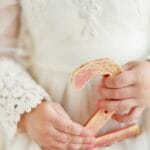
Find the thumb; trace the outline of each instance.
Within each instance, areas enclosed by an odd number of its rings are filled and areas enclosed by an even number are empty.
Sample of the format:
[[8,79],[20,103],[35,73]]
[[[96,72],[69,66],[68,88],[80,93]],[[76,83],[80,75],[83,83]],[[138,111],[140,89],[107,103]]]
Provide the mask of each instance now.
[[55,111],[55,112],[63,117],[68,120],[71,120],[69,116],[61,105],[57,103],[54,103],[52,104]]

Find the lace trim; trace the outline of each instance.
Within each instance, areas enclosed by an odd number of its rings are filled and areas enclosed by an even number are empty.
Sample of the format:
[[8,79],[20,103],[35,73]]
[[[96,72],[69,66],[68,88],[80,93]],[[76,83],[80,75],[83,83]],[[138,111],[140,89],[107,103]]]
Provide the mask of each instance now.
[[93,36],[98,34],[98,29],[101,25],[99,21],[98,21],[100,16],[102,15],[103,11],[102,7],[101,7],[103,0],[73,0],[73,1],[79,9],[79,16],[83,19],[85,20],[85,24],[83,30],[82,29],[82,34],[91,33],[89,34]]
[[20,115],[26,112],[29,112],[39,104],[40,104],[43,99],[50,100],[49,96],[48,95],[40,86],[36,84],[20,65],[15,62],[11,60],[6,59],[2,59],[1,61],[0,59],[0,113],[1,123],[7,133],[8,138],[12,138],[15,134],[17,131],[17,123],[18,123],[20,119]]

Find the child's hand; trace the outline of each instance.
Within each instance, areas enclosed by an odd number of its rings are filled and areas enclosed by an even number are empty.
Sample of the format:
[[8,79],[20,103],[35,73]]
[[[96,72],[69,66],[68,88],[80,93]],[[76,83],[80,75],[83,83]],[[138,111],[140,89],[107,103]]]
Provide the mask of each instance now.
[[29,136],[32,139],[36,142],[41,146],[43,150],[51,150],[55,149],[70,150],[89,149],[92,144],[94,140],[94,136],[93,136],[91,131],[72,121],[62,107],[58,104],[54,103],[42,102],[39,106],[30,113],[23,116],[22,119],[19,124],[19,127],[23,129]]
[[[108,101],[101,101],[101,100],[97,102],[97,107],[102,108],[116,111],[118,114],[114,115],[114,119],[118,121],[124,122],[136,120],[142,113],[145,108],[145,106],[149,106],[150,108],[150,62],[146,61],[138,61],[134,62],[130,62],[123,66],[124,70],[124,71],[113,78],[109,77],[104,77],[101,85],[99,90],[100,92]],[[128,113],[123,115],[119,114],[119,113],[125,112],[123,111],[128,111]]]

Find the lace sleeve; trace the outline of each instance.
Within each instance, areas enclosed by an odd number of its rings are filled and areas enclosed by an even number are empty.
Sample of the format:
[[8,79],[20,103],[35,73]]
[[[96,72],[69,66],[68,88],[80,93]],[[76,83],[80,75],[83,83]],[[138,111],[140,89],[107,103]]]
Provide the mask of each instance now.
[[19,122],[21,114],[26,113],[24,112],[29,112],[39,104],[40,104],[43,99],[47,100],[51,100],[50,99],[47,93],[34,81],[23,67],[17,60],[17,58],[27,55],[20,49],[18,49],[16,45],[17,41],[19,26],[19,16],[20,12],[19,3],[17,0],[0,0],[0,123],[4,130],[8,138],[11,139],[17,132],[17,123]]

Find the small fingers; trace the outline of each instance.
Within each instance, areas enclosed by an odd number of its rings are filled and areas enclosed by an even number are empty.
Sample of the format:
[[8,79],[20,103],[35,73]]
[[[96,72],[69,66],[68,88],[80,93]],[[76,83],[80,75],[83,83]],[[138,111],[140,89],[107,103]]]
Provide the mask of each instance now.
[[128,86],[130,87],[126,87],[118,89],[103,88],[101,90],[102,97],[103,96],[107,99],[125,99],[132,98],[136,96],[136,90],[135,86]]
[[70,134],[76,135],[79,136],[93,136],[93,134],[91,130],[84,127],[74,122],[69,120],[64,120],[66,119],[59,117],[60,118],[56,118],[58,117],[54,118],[53,123],[55,128],[65,133]]
[[129,112],[129,113],[123,115],[121,114],[117,114],[113,115],[113,119],[114,119],[119,122],[127,122],[125,123],[129,122],[128,123],[136,121],[141,115],[145,109],[145,106],[136,106],[132,108]]
[[[95,145],[87,144],[81,144],[83,145],[79,144],[68,144],[67,149],[68,150],[85,150],[90,149]],[[65,150],[66,150],[66,149],[65,148]]]
[[139,64],[139,61],[131,61],[127,63],[122,66],[123,70],[127,71],[130,70]]
[[97,100],[97,103],[96,104],[99,109],[105,109],[111,111],[115,111],[117,113],[124,112],[126,110],[130,110],[131,108],[136,106],[137,104],[136,100],[134,99],[125,99],[121,100],[116,100],[118,101],[110,100]]
[[134,73],[131,71],[125,71],[121,73],[112,78],[113,77],[105,77],[104,80],[104,86],[110,88],[121,88],[129,86],[135,84],[136,80]]
[[51,130],[51,136],[56,140],[64,143],[68,143],[69,141],[69,143],[78,144],[84,144],[82,143],[86,144],[93,143],[95,139],[94,137],[84,137],[68,134],[67,134],[56,129],[52,129],[54,130]]
[[94,145],[88,144],[79,144],[65,143],[61,143],[57,141],[55,141],[55,140],[51,142],[51,147],[53,147],[57,149],[64,150],[85,150],[90,148]]
[[45,150],[50,150],[48,149],[52,150],[53,149],[68,150],[66,149],[70,150],[74,148],[75,149],[79,147],[83,148],[87,148],[86,149],[90,147],[94,143],[95,139],[94,137],[82,137],[74,135],[64,133],[58,130],[53,128],[54,127],[50,127],[46,134],[45,133],[43,141],[41,145],[43,148],[44,149],[45,147]]
[[64,117],[69,120],[72,120],[70,118],[64,109],[60,104],[56,103],[52,103],[54,110],[60,115]]

